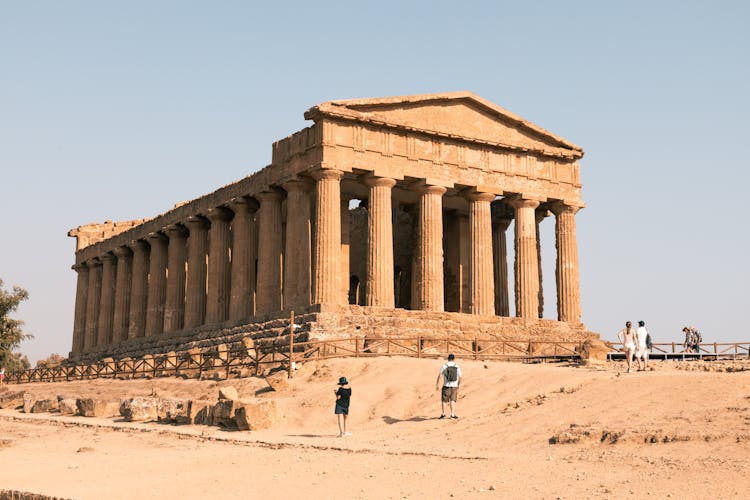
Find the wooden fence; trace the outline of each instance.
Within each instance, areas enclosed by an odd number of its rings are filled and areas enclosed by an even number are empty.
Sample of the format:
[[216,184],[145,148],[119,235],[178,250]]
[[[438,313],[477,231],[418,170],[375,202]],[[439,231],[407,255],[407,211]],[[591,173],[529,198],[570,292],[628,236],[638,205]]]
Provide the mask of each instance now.
[[347,357],[403,356],[421,358],[446,357],[449,352],[462,359],[512,360],[526,362],[579,360],[582,342],[567,342],[512,340],[501,340],[490,338],[458,339],[444,339],[423,337],[399,338],[374,338],[352,337],[340,339],[314,340],[295,342],[295,335],[289,335],[289,342],[273,342],[251,348],[240,345],[230,345],[225,349],[207,348],[198,353],[188,351],[157,355],[149,355],[139,358],[109,359],[87,364],[65,365],[50,368],[42,367],[8,374],[7,382],[14,383],[50,382],[104,378],[139,378],[165,376],[185,376],[190,378],[213,377],[219,375],[227,378],[248,376],[260,373],[264,367],[273,365],[285,367],[291,376],[295,363],[307,361]]
[[[683,346],[683,344],[673,342],[671,343],[654,343],[652,348],[649,353],[649,358],[679,360],[700,359],[709,359],[713,360],[724,359],[737,359],[750,358],[750,342],[712,343],[706,343],[700,344],[698,352],[695,352]],[[624,358],[625,354],[622,351],[623,344],[619,342],[611,342],[619,349],[608,354],[608,359],[615,359]]]

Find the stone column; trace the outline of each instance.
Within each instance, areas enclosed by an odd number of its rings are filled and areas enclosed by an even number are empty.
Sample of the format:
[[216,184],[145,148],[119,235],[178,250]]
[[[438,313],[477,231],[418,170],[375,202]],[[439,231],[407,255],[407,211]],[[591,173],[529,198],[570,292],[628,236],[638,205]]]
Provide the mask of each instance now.
[[96,345],[99,310],[101,294],[102,276],[102,267],[99,259],[95,258],[86,262],[88,269],[88,277],[85,332],[84,345],[83,347],[84,351],[91,351]]
[[129,316],[128,335],[128,339],[143,337],[145,333],[146,311],[148,291],[148,279],[150,255],[150,246],[143,240],[135,240],[130,244],[133,251],[131,295]]
[[184,329],[191,329],[202,325],[205,319],[206,303],[207,243],[207,233],[208,223],[204,218],[197,216],[191,216],[184,222],[189,231],[187,258],[186,299],[184,323]]
[[148,240],[151,247],[148,284],[148,291],[146,313],[145,335],[148,337],[158,335],[164,332],[164,311],[166,292],[166,281],[168,240],[163,234],[155,232],[148,235]]
[[394,308],[393,249],[393,235],[391,190],[396,183],[394,179],[382,177],[370,176],[364,178],[363,182],[369,187],[368,210],[368,234],[366,306]]
[[72,354],[78,354],[83,351],[86,328],[86,314],[89,274],[89,267],[84,263],[82,264],[77,264],[72,267],[77,273],[77,279],[74,322],[72,349]]
[[314,249],[313,253],[314,257],[312,292],[312,304],[346,304],[345,293],[343,289],[348,288],[342,286],[340,261],[341,249],[341,196],[340,181],[343,175],[342,171],[327,169],[314,171],[312,175],[316,181],[315,234],[313,240]]
[[558,319],[565,322],[580,323],[581,319],[580,289],[578,255],[576,233],[575,215],[579,208],[561,203],[557,203],[552,206],[552,210],[556,217],[556,237],[557,259],[556,275],[558,302]]
[[430,311],[444,311],[443,243],[443,230],[442,197],[446,193],[446,188],[440,186],[422,185],[417,188],[420,194],[417,229],[417,250],[414,281],[416,286],[411,288],[416,292],[416,302],[412,301],[418,309]]
[[350,198],[342,193],[340,203],[341,235],[340,281],[339,290],[344,293],[344,298],[340,302],[345,304],[349,303],[350,279],[351,274],[350,269],[350,214],[349,210]]
[[297,309],[309,306],[311,297],[310,275],[311,267],[311,221],[309,192],[313,184],[307,179],[296,179],[285,183],[283,187],[287,192],[287,201],[286,212],[287,216],[286,229],[286,247],[284,255],[284,298],[283,303],[285,309]]
[[210,222],[207,292],[206,324],[214,324],[221,323],[227,319],[229,306],[230,280],[230,270],[229,251],[230,243],[229,224],[233,215],[231,211],[222,207],[218,207],[209,210],[207,216]]
[[253,308],[251,289],[251,282],[254,286],[255,266],[254,230],[252,218],[259,205],[254,200],[241,197],[232,200],[230,207],[235,214],[232,223],[232,231],[231,287],[229,311],[229,319],[233,321],[247,320],[252,314]]
[[184,226],[175,224],[167,227],[165,232],[169,238],[167,264],[167,283],[164,316],[164,331],[169,333],[181,330],[184,324],[185,298],[186,272],[186,247],[187,231]]
[[258,217],[258,259],[256,305],[258,315],[281,310],[282,248],[282,228],[281,203],[283,196],[276,191],[265,191],[256,196],[260,202]]
[[506,218],[500,218],[493,222],[493,245],[495,292],[495,315],[507,317],[510,316],[509,305],[508,274],[507,263],[507,243],[506,232],[512,219]]
[[521,199],[513,199],[508,202],[515,210],[515,288],[516,316],[529,319],[538,318],[538,294],[539,288],[535,220],[535,210],[540,201]]
[[470,262],[471,282],[471,313],[478,315],[494,315],[494,282],[492,244],[492,229],[490,207],[490,203],[496,196],[491,193],[474,192],[466,195],[469,202],[469,220],[471,244],[471,258]]
[[547,208],[543,209],[537,209],[535,212],[535,224],[536,244],[538,275],[538,318],[544,318],[544,302],[543,279],[542,257],[541,248],[540,225],[541,223],[547,215]]
[[128,247],[122,246],[114,250],[117,261],[115,296],[113,327],[113,338],[112,343],[115,345],[127,339],[128,335],[129,318],[131,294],[132,280],[132,252]]
[[101,296],[99,308],[99,314],[97,330],[97,347],[103,348],[108,346],[112,339],[116,272],[116,259],[114,255],[110,253],[106,253],[101,257],[102,263],[102,275]]

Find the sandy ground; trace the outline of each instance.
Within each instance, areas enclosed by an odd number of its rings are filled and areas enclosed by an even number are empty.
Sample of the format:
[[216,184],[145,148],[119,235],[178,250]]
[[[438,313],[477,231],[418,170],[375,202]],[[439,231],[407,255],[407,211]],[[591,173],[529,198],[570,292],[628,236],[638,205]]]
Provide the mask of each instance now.
[[[653,371],[624,374],[622,364],[610,363],[602,369],[564,365],[461,361],[464,376],[457,409],[459,420],[437,420],[441,408],[434,384],[441,360],[394,358],[344,359],[304,364],[297,373],[289,390],[279,393],[258,391],[266,386],[262,378],[223,382],[168,379],[128,381],[106,380],[48,384],[29,384],[22,386],[39,397],[72,396],[120,397],[151,394],[215,399],[219,385],[234,384],[243,399],[275,398],[282,416],[273,429],[249,432],[227,431],[212,427],[130,423],[99,419],[0,410],[0,487],[70,498],[552,498],[748,498],[750,463],[750,370],[750,363],[655,362]],[[333,407],[335,381],[343,374],[349,378],[353,392],[349,426],[353,435],[338,439]]]

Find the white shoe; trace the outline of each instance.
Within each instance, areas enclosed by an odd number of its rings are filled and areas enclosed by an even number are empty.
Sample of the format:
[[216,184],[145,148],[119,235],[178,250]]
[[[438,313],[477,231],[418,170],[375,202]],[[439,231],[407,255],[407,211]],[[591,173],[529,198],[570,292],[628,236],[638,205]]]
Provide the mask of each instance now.
[[346,432],[342,435],[346,436],[350,436],[353,434],[350,432]]

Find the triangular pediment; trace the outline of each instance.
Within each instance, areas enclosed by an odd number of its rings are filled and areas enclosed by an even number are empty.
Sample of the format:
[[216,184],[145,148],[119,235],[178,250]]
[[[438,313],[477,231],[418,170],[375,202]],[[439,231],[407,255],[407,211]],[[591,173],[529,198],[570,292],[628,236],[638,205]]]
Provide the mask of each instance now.
[[454,92],[448,93],[395,97],[330,101],[311,108],[304,117],[315,120],[327,116],[335,118],[366,122],[420,132],[510,148],[514,150],[530,151],[578,158],[584,154],[580,147],[470,92]]

